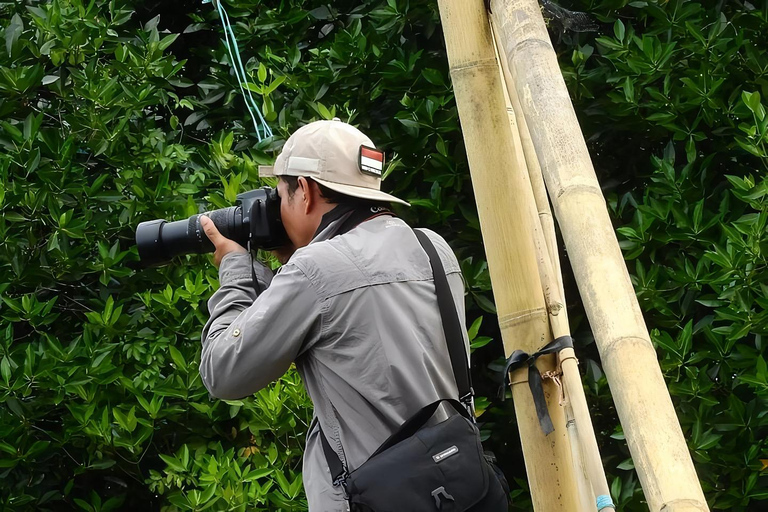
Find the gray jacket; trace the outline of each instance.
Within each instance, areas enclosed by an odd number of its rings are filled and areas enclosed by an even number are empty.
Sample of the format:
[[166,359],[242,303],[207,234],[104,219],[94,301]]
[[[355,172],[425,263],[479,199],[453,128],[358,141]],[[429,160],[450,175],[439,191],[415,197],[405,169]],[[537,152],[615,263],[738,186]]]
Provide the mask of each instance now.
[[[319,439],[318,421],[332,446],[350,472],[362,464],[409,417],[424,406],[440,398],[458,396],[444,337],[428,258],[410,227],[400,219],[384,215],[364,222],[348,232],[328,239],[328,234],[335,231],[333,224],[316,236],[308,246],[298,250],[273,278],[267,268],[260,268],[254,285],[249,254],[230,254],[223,258],[219,272],[221,285],[208,302],[210,318],[203,330],[200,371],[204,384],[214,397],[236,399],[251,395],[281,376],[294,361],[315,407],[316,420],[308,434],[304,462],[304,483],[311,511],[321,512],[347,510],[341,491],[333,486]],[[442,259],[460,319],[464,319],[464,290],[459,265],[448,244],[437,234],[426,230]]]

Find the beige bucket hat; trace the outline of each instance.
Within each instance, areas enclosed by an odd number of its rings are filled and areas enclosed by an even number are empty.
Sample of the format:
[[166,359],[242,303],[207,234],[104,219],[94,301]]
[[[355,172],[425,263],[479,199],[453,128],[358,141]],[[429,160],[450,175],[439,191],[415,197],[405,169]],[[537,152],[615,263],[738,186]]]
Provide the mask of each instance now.
[[354,197],[376,201],[394,202],[410,206],[407,202],[395,197],[380,190],[384,163],[384,152],[376,149],[372,141],[359,130],[351,125],[334,118],[310,123],[298,129],[289,137],[273,166],[259,166],[259,176],[301,176],[310,178],[336,192]]

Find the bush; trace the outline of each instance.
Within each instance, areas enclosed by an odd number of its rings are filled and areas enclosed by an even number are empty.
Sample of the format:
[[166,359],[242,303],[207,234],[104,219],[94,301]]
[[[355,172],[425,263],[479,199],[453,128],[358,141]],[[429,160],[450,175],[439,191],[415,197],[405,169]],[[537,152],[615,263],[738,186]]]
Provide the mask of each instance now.
[[[256,165],[270,162],[283,139],[304,121],[337,116],[357,124],[388,151],[386,188],[415,205],[399,213],[413,224],[429,226],[445,235],[458,254],[467,283],[468,323],[472,325],[475,381],[482,395],[495,396],[494,365],[501,353],[489,281],[435,0],[341,0],[225,1],[249,72],[249,86],[277,137],[258,144],[229,65],[217,16],[211,5],[173,0],[161,3],[119,0],[52,0],[0,6],[5,48],[0,50],[0,235],[5,242],[0,247],[0,502],[4,508],[110,510],[142,507],[171,510],[304,510],[300,455],[312,408],[295,371],[249,399],[228,402],[210,400],[198,377],[199,332],[207,316],[204,304],[217,285],[217,273],[206,256],[190,256],[172,266],[139,270],[133,236],[137,223],[156,218],[178,218],[231,204],[238,192],[258,186]],[[568,8],[589,11],[602,23],[598,34],[565,32],[553,21],[561,63],[606,193],[637,290],[708,499],[717,509],[756,510],[768,491],[763,469],[767,375],[762,337],[766,328],[766,115],[766,12],[746,3],[605,1],[563,3]],[[572,283],[567,294],[606,468],[620,510],[642,510],[642,496]],[[480,398],[484,431],[515,485],[516,509],[530,509],[511,403]]]
[[[240,191],[258,186],[256,166],[271,160],[278,142],[305,120],[341,115],[387,142],[391,157],[388,172],[398,169],[400,191],[410,189],[409,196],[431,197],[440,204],[421,203],[431,224],[444,225],[460,197],[469,203],[469,192],[441,201],[441,190],[459,189],[469,177],[445,173],[450,161],[442,154],[438,164],[425,163],[426,155],[410,154],[419,142],[430,148],[439,132],[459,137],[456,116],[447,80],[440,72],[418,65],[440,66],[440,52],[424,52],[425,42],[439,49],[435,10],[425,4],[404,13],[381,2],[369,2],[350,15],[354,1],[332,7],[280,1],[271,8],[254,1],[227,5],[247,58],[250,84],[278,138],[256,145],[220,38],[221,28],[213,8],[198,4],[52,0],[46,4],[6,4],[3,8],[5,50],[0,58],[2,207],[0,265],[2,269],[2,326],[0,436],[0,500],[5,508],[51,509],[66,505],[87,510],[133,509],[143,506],[184,510],[305,510],[300,470],[304,434],[311,418],[311,406],[295,371],[250,399],[226,402],[209,399],[198,374],[201,328],[207,316],[204,304],[217,285],[217,273],[205,257],[189,257],[176,265],[147,270],[137,269],[133,233],[138,222],[155,218],[182,218],[206,209],[228,206]],[[424,132],[403,106],[412,104],[405,92],[418,96],[412,105],[440,126]],[[413,37],[414,22],[433,29],[403,45],[400,39]],[[433,170],[430,182],[413,181],[425,167]]]
[[[638,296],[702,484],[713,509],[757,510],[768,496],[768,482],[764,470],[766,422],[766,368],[763,336],[768,328],[767,297],[768,216],[768,123],[762,98],[768,94],[768,84],[765,80],[768,12],[745,4],[676,1],[667,2],[634,2],[619,12],[611,11],[615,3],[605,2],[596,8],[602,20],[613,24],[597,37],[575,37],[560,60],[600,174],[607,188],[609,202]],[[617,457],[614,490],[622,505],[634,511],[638,487],[630,461]],[[608,390],[597,382],[598,398]]]

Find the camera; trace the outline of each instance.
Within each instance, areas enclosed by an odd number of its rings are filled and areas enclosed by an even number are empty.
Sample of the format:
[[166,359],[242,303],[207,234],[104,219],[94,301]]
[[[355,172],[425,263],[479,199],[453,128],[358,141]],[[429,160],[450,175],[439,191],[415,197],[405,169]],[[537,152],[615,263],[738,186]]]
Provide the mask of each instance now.
[[288,239],[280,217],[280,199],[275,189],[267,186],[242,193],[237,196],[236,206],[215,210],[201,214],[194,215],[185,220],[169,222],[163,219],[142,222],[137,227],[135,237],[141,262],[146,266],[157,266],[167,263],[175,257],[186,254],[212,252],[216,249],[205,233],[200,223],[200,215],[206,215],[211,219],[223,236],[233,240],[245,247],[258,248],[267,250],[279,248],[287,244]]

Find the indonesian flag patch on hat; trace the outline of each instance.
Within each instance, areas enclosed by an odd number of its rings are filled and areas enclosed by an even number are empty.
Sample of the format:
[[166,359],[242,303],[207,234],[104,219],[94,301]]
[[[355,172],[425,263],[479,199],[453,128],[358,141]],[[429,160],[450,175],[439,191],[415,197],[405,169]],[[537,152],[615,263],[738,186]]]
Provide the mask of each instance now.
[[374,176],[381,177],[384,165],[384,154],[382,151],[362,145],[360,147],[359,166],[360,170],[365,173],[370,174]]

